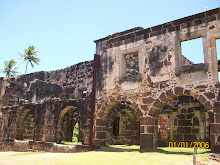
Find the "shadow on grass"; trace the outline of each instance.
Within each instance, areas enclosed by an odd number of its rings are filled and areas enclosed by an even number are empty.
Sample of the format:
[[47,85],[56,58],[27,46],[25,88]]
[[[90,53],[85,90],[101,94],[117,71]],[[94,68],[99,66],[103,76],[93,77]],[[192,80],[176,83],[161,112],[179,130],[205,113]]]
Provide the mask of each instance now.
[[[158,153],[169,154],[176,154],[189,155],[193,155],[193,152],[187,151],[171,151],[173,150],[167,151],[163,149],[148,150],[141,150],[140,148],[139,152],[141,153],[152,152]],[[196,153],[199,154],[211,153],[211,151],[201,151],[199,152]]]
[[141,149],[137,148],[130,148],[129,146],[127,147],[121,147],[116,145],[112,147],[113,146],[111,146],[105,145],[107,146],[102,146],[94,151],[110,152],[135,152],[135,151],[137,152]]
[[61,141],[60,143],[56,143],[56,144],[65,145],[82,145],[82,142],[73,142]]
[[[116,146],[103,146],[96,150],[96,151],[109,152],[138,152],[143,153],[152,152],[166,154],[174,154],[189,155],[193,155],[193,150],[189,148],[188,152],[186,148],[184,148],[182,152],[181,150],[183,149],[179,148],[169,148],[167,147],[163,149],[164,148],[160,148],[153,150],[146,150],[140,149],[137,147],[123,146],[123,147],[115,145]],[[205,150],[203,151],[197,151],[198,154],[212,153],[211,152],[210,150]]]

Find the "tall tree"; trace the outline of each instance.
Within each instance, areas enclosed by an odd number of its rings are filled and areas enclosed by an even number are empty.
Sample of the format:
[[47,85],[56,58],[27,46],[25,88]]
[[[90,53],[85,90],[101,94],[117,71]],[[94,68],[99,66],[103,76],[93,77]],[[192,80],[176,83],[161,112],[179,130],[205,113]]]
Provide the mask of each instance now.
[[39,56],[38,51],[34,50],[36,49],[36,47],[32,45],[33,46],[29,46],[28,49],[25,49],[25,53],[23,54],[22,55],[23,58],[26,63],[26,67],[25,74],[27,71],[28,63],[30,63],[33,69],[34,65],[33,63],[37,64],[38,65],[39,65],[40,59],[36,57]]
[[15,67],[16,61],[13,59],[9,61],[5,61],[5,66],[3,70],[0,70],[0,72],[5,73],[6,74],[6,78],[9,78],[14,76],[19,72],[16,71],[17,67]]

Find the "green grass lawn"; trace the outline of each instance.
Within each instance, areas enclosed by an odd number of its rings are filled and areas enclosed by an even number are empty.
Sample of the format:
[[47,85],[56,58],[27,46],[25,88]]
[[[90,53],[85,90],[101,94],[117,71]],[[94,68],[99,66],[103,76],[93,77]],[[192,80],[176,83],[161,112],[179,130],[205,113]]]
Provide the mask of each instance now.
[[[191,165],[192,163],[194,150],[191,148],[173,148],[161,147],[157,149],[159,150],[148,152],[139,149],[139,146],[134,146],[112,145],[102,147],[96,151],[79,153],[60,153],[24,152],[25,153],[17,152],[0,152],[0,164],[9,165],[9,164],[18,165],[63,165],[133,165],[160,164],[167,165],[178,164],[187,165],[187,164]],[[198,149],[197,160],[204,163],[211,164],[213,163],[207,157],[211,149]]]

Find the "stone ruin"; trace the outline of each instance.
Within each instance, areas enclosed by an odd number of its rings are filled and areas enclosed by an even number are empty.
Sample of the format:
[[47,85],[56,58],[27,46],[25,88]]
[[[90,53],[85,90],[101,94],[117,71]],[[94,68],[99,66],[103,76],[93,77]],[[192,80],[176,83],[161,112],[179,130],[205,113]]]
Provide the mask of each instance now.
[[[155,149],[159,146],[168,146],[169,142],[209,142],[212,152],[220,152],[220,86],[218,78],[219,64],[217,59],[216,40],[220,38],[220,8],[215,9],[180,19],[149,28],[138,27],[111,35],[95,41],[96,45],[96,53],[100,58],[100,65],[97,69],[95,105],[93,135],[93,145],[119,144],[134,145],[140,145],[141,149]],[[0,105],[0,135],[1,139],[0,146],[1,150],[22,150],[17,140],[32,139],[25,147],[30,149],[34,146],[40,150],[57,152],[65,149],[57,149],[52,142],[71,141],[75,123],[79,122],[79,140],[85,145],[89,144],[92,88],[93,76],[93,61],[86,61],[60,70],[45,72],[38,72],[22,75],[9,79],[1,78],[0,83],[1,90]],[[203,63],[194,63],[181,54],[181,42],[201,38],[203,45],[203,53],[199,58],[205,58]],[[85,146],[74,150],[69,152],[86,151]]]

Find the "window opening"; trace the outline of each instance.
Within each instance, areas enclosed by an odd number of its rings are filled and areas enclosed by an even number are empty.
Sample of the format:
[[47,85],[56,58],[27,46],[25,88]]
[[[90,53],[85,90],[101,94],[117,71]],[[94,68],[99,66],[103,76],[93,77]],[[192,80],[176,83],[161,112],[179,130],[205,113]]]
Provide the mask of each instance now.
[[139,74],[139,67],[138,56],[138,52],[136,52],[134,53],[125,55],[126,65],[126,70],[125,68],[126,72],[126,76],[134,76]]
[[118,136],[119,134],[119,129],[120,117],[115,117],[113,125],[113,136]]
[[87,96],[87,89],[79,89],[78,92],[78,98],[86,98]]
[[217,55],[218,69],[218,79],[220,82],[220,39],[216,39],[216,49]]
[[85,90],[83,91],[82,92],[82,98],[86,98],[87,95],[87,91]]
[[182,62],[182,66],[187,65],[202,63],[204,63],[203,46],[203,42],[201,37],[199,38],[193,39],[185,41],[182,41],[181,44],[181,48]]

